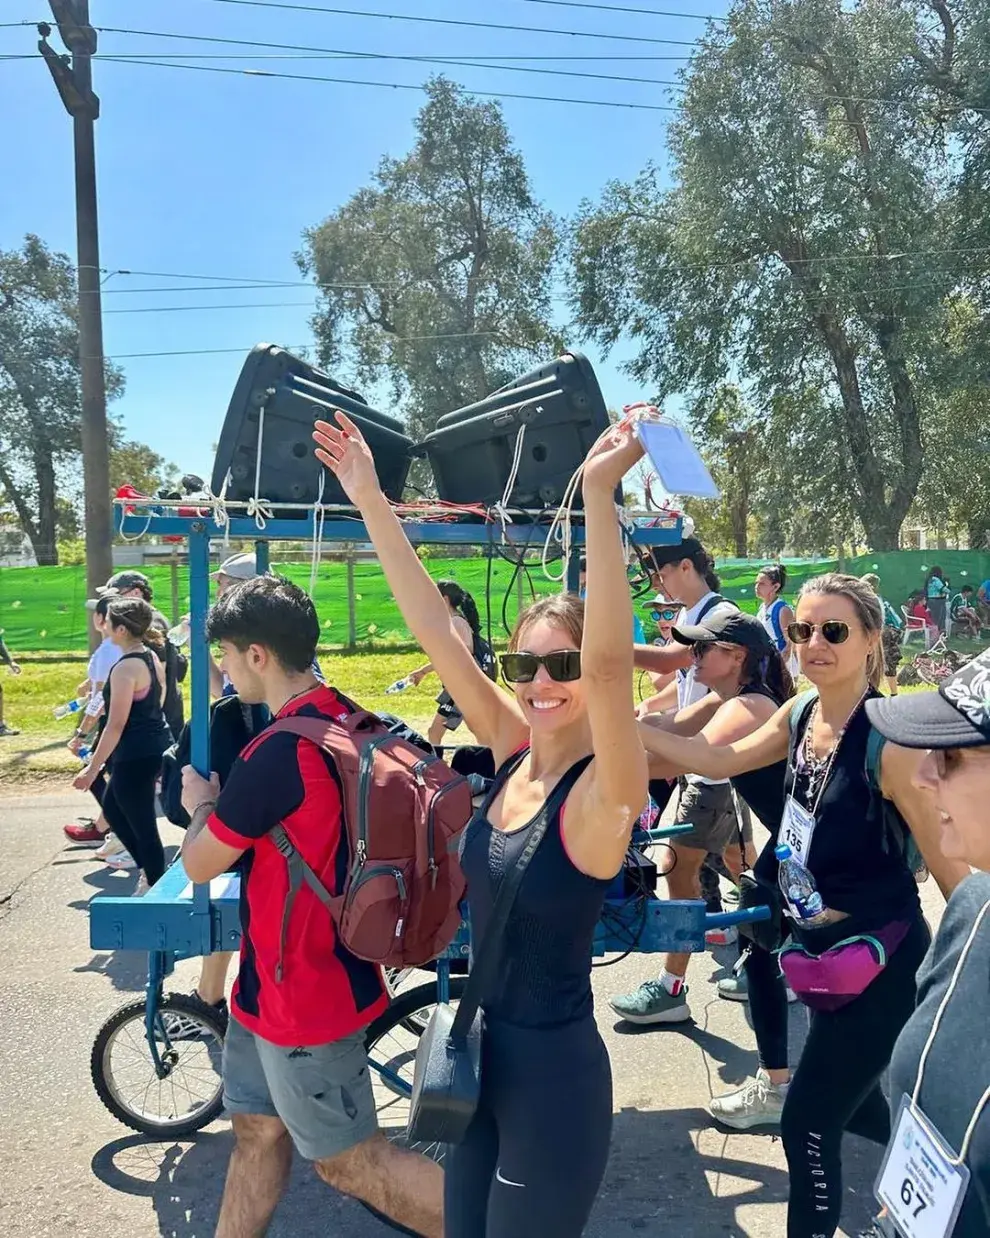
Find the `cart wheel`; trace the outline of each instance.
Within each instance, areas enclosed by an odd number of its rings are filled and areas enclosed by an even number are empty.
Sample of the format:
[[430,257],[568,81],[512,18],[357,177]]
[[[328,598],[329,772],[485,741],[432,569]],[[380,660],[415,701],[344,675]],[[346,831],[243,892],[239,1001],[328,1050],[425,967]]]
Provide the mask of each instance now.
[[419,981],[419,988],[430,991],[431,995],[430,1001],[423,1010],[415,1011],[402,1021],[402,1026],[417,1038],[422,1035],[428,1021],[431,1007],[436,1003],[437,993],[435,984],[424,984],[424,976],[428,976],[429,972],[424,972],[416,968],[385,969],[385,984],[393,1004],[410,991],[410,986]]
[[150,1049],[145,1023],[146,1003],[142,998],[119,1008],[102,1026],[92,1047],[91,1073],[96,1092],[107,1109],[121,1122],[136,1131],[165,1138],[191,1134],[218,1118],[223,1110],[222,1055],[225,1025],[212,1008],[186,994],[170,994],[161,999],[154,1037],[167,1074],[159,1078]]

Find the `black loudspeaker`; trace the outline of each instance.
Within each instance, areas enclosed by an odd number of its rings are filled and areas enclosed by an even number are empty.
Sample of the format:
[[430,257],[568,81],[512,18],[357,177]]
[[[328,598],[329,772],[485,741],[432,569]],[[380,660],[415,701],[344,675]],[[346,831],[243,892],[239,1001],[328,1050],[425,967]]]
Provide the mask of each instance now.
[[315,457],[311,430],[316,419],[332,420],[331,409],[339,407],[359,426],[373,453],[380,481],[387,496],[400,501],[409,467],[412,444],[399,421],[370,407],[362,396],[335,383],[329,376],[276,345],[259,344],[249,352],[234,390],[219,439],[211,483],[212,492],[218,495],[229,471],[230,478],[225,497],[242,502],[255,497],[260,427],[261,467],[256,496],[270,503],[277,515],[304,517],[305,511],[278,511],[279,504],[314,504],[318,498],[320,473],[325,472],[323,503],[348,505],[349,501],[331,472],[325,471]]
[[[559,504],[570,478],[609,421],[604,399],[590,362],[581,353],[567,353],[551,363],[526,373],[482,401],[442,416],[421,446],[429,457],[441,499],[448,502],[493,504],[501,499],[511,470],[520,425],[525,425],[520,463],[509,501],[512,506],[537,509]],[[579,492],[574,507],[582,506]]]

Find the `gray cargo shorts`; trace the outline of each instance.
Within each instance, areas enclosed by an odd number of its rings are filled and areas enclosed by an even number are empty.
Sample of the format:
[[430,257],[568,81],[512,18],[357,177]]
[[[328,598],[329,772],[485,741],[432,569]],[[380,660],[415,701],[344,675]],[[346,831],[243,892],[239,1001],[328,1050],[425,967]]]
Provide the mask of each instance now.
[[379,1130],[363,1031],[330,1044],[289,1048],[274,1044],[253,1033],[231,1018],[224,1045],[223,1056],[224,1105],[228,1113],[277,1117],[283,1122],[300,1156],[312,1161],[330,1160],[374,1135]]
[[721,856],[728,846],[734,842],[738,844],[740,824],[737,819],[729,783],[711,784],[682,781],[675,823],[689,823],[694,827],[691,832],[676,836],[673,840],[676,846],[694,849]]

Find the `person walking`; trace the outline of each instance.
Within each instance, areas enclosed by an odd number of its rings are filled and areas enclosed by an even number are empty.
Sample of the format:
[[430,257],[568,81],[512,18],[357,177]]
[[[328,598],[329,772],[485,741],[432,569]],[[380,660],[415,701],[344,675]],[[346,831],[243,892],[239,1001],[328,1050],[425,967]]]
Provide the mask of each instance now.
[[[926,1132],[935,1132],[949,1162],[964,1165],[969,1174],[951,1238],[984,1238],[990,1231],[990,1056],[976,1047],[985,1046],[990,1014],[990,837],[986,824],[986,807],[990,793],[990,649],[941,682],[937,691],[918,693],[896,701],[868,701],[867,714],[874,727],[892,743],[925,752],[914,781],[931,798],[938,813],[941,850],[946,857],[976,869],[954,889],[931,948],[918,974],[918,1005],[896,1040],[890,1064],[890,1094],[895,1107],[907,1102],[892,1140],[903,1144],[911,1119],[918,1119]],[[893,1187],[893,1208],[904,1206],[901,1175],[882,1192],[887,1196]],[[878,1223],[875,1236],[900,1232],[892,1217]],[[910,1213],[928,1197],[912,1198]],[[955,1172],[951,1169],[945,1174],[954,1188]]]
[[165,692],[164,638],[153,620],[152,608],[144,599],[114,597],[107,606],[107,628],[122,655],[110,671],[103,690],[105,726],[88,765],[72,782],[76,790],[89,791],[104,768],[111,775],[103,795],[102,810],[111,828],[143,873],[148,886],[152,886],[164,875],[164,853],[157,826],[154,797],[162,756],[172,741],[162,704]]
[[783,564],[769,564],[761,569],[757,577],[754,590],[761,603],[757,615],[780,653],[792,677],[796,677],[798,671],[797,658],[787,635],[787,628],[794,619],[793,611],[782,595],[787,579],[787,570]]
[[[691,648],[695,663],[695,680],[717,700],[713,716],[709,697],[675,714],[668,726],[681,735],[699,734],[705,743],[721,744],[758,730],[794,692],[790,676],[766,629],[758,619],[728,607],[716,608],[695,625],[673,626],[673,639]],[[727,811],[692,819],[693,831],[672,841],[675,862],[666,879],[670,899],[696,899],[700,893],[699,874],[708,853],[722,857],[734,881],[746,865],[741,823],[736,814],[733,789],[763,818],[778,819],[782,806],[783,762],[772,767],[738,776],[728,789]],[[632,1024],[669,1024],[690,1019],[685,978],[691,954],[676,951],[667,955],[659,980],[648,980],[631,993],[610,999],[611,1008]],[[681,776],[686,769],[651,755],[653,727],[668,724],[668,715],[647,715],[641,737],[650,762],[650,779]]]
[[501,942],[497,990],[485,995],[480,1101],[463,1142],[450,1149],[445,1161],[445,1238],[574,1238],[583,1233],[607,1165],[612,1122],[612,1088],[608,1056],[594,1019],[591,983],[591,947],[607,888],[621,867],[634,824],[647,801],[647,763],[634,714],[632,642],[615,638],[632,630],[632,607],[614,498],[615,486],[643,454],[629,423],[610,428],[589,452],[583,474],[588,581],[586,601],[568,593],[542,599],[521,613],[500,666],[513,695],[506,695],[485,675],[455,629],[450,611],[414,552],[377,479],[371,453],[355,425],[339,411],[336,424],[316,422],[318,453],[360,512],[405,620],[461,708],[478,741],[492,750],[498,772],[486,799],[463,835],[462,856],[473,939],[483,943],[500,883],[514,867],[536,828],[546,829],[521,880]]
[[793,945],[813,960],[832,950],[830,961],[865,937],[880,943],[871,973],[855,994],[823,984],[824,995],[802,987],[795,967],[784,971],[800,998],[811,1008],[810,1030],[782,1107],[781,1134],[790,1174],[787,1238],[832,1238],[839,1224],[842,1200],[841,1143],[845,1129],[885,1145],[890,1136],[890,1110],[879,1085],[896,1040],[914,1009],[916,973],[929,943],[906,841],[911,835],[947,895],[966,871],[940,856],[935,812],[913,785],[917,755],[892,744],[875,747],[864,704],[875,696],[882,669],[880,650],[882,611],[874,591],[857,578],[834,573],[811,579],[802,588],[788,636],[798,647],[801,670],[815,691],[781,708],[753,734],[723,746],[656,732],[650,747],[661,756],[714,777],[730,777],[786,760],[785,807],[779,827],[757,862],[756,873],[771,893],[778,886],[777,840],[789,844],[817,887],[825,910],[813,928],[792,919],[788,929]]
[[[452,580],[440,580],[436,586],[448,609],[453,629],[479,665],[492,678],[495,672],[495,658],[490,646],[482,635],[480,617],[473,596]],[[446,732],[456,730],[463,721],[463,715],[445,685],[436,699],[438,708],[428,730],[427,739],[435,747],[439,747]],[[435,669],[430,661],[415,670],[407,677],[413,685],[417,685]]]
[[[182,847],[183,865],[191,881],[206,883],[241,862],[241,943],[239,972],[231,997],[223,1058],[224,1104],[233,1121],[234,1140],[215,1238],[245,1238],[266,1233],[289,1178],[293,1146],[327,1185],[363,1201],[392,1220],[430,1238],[442,1238],[442,1172],[432,1160],[393,1145],[380,1133],[364,1040],[366,1027],[386,1009],[388,1000],[379,966],[358,959],[340,943],[332,916],[304,883],[286,919],[287,863],[270,834],[281,823],[302,857],[331,894],[338,894],[349,863],[339,772],[333,759],[315,744],[285,731],[267,735],[262,730],[235,762],[221,791],[216,772],[207,780],[188,765],[183,770],[182,804],[191,818]],[[334,690],[316,678],[313,665],[320,628],[313,601],[286,578],[264,574],[223,592],[210,612],[206,634],[222,651],[221,667],[243,705],[265,705],[276,719],[294,716],[340,721],[351,711]]]

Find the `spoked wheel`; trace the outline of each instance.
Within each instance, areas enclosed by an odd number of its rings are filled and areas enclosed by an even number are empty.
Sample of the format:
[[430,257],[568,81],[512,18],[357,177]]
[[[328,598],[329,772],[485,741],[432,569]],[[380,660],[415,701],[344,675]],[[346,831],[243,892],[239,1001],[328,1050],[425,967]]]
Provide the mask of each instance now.
[[169,994],[161,1000],[155,1026],[155,1041],[164,1069],[163,1077],[157,1072],[147,1037],[145,1000],[132,1001],[115,1012],[98,1032],[91,1055],[91,1075],[101,1101],[118,1120],[136,1131],[165,1138],[191,1134],[217,1119],[223,1110],[222,1055],[225,1026],[211,1008],[184,994]]
[[421,1036],[429,1019],[430,1010],[437,1000],[437,992],[435,983],[424,983],[429,973],[416,968],[385,969],[385,983],[393,1004],[400,997],[418,988],[429,991],[432,995],[430,1002],[422,1011],[415,1011],[403,1020],[403,1026],[415,1037]]
[[[387,1138],[442,1163],[446,1148],[443,1144],[407,1144],[406,1134],[415,1060],[421,1031],[409,1031],[409,1022],[424,1026],[437,1003],[437,983],[427,983],[401,993],[390,1006],[367,1030],[366,1037],[371,1075],[380,1129]],[[450,977],[450,998],[453,1005],[460,998],[466,985],[466,977]]]

